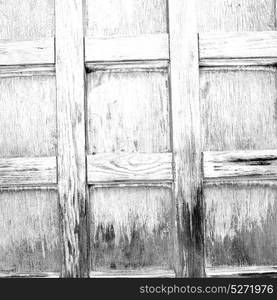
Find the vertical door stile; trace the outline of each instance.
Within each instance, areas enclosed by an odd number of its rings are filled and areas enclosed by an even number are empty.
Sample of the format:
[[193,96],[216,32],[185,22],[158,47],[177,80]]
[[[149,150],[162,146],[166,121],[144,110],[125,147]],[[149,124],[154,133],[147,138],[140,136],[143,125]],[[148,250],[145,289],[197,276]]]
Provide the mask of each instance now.
[[87,192],[86,181],[85,128],[85,114],[84,110],[85,96],[84,40],[83,35],[83,1],[79,0],[55,0],[56,26],[56,72],[57,106],[58,148],[58,184],[60,216],[62,246],[64,257],[63,256],[62,277],[83,277],[88,276],[87,246],[86,205]]
[[196,10],[196,0],[168,0],[169,22],[170,62],[170,74],[172,117],[172,135],[174,159],[174,198],[176,203],[177,225],[177,256],[175,262],[175,272],[177,277],[205,277],[204,256],[204,227],[203,204],[203,191],[202,180],[201,155],[200,101],[199,92],[199,64],[198,41]]

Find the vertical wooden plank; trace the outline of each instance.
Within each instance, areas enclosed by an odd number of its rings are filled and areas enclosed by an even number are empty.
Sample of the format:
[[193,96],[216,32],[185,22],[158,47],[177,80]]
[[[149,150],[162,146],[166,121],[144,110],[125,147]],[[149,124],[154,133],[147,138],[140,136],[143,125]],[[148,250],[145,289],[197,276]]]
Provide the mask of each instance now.
[[87,270],[86,224],[85,220],[86,206],[85,143],[84,99],[84,73],[83,13],[82,0],[59,0],[55,1],[56,21],[56,69],[57,91],[58,143],[58,186],[63,250],[64,254],[64,260],[62,276],[67,277],[81,277],[86,276]]
[[175,263],[176,272],[176,276],[195,277],[200,277],[205,276],[204,261],[203,206],[201,170],[200,106],[199,95],[199,67],[196,4],[196,0],[171,0],[169,3],[169,22],[170,44],[171,74],[172,130],[173,134],[174,168],[175,181],[174,190],[177,211],[178,257]]

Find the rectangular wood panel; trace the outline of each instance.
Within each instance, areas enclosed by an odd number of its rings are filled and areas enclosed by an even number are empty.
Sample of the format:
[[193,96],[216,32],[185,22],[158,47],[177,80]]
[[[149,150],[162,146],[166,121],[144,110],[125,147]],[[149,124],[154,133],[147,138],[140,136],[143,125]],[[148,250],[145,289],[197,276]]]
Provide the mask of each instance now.
[[43,64],[54,64],[54,39],[43,39],[45,40],[23,41],[0,41],[0,66],[3,65],[5,66],[10,65],[20,65]]
[[56,128],[56,88],[54,76],[36,76],[23,77],[16,76],[5,78],[0,77],[0,126],[1,130],[0,139],[0,157],[6,158],[11,157],[33,157],[56,156],[57,135]]
[[113,38],[105,39],[101,38],[96,39],[86,38],[85,57],[86,62],[103,61],[112,61],[145,60],[159,60],[163,59],[165,60],[169,59],[168,38],[168,34],[154,34],[152,35],[145,35],[134,37]]
[[252,178],[277,179],[277,150],[271,150],[257,151],[251,150],[249,151],[244,151],[204,152],[204,157],[203,161],[204,169],[204,177],[206,180],[211,179],[222,179],[230,178],[239,180],[243,177],[251,179]]
[[6,274],[31,273],[54,272],[60,272],[61,262],[61,248],[59,235],[58,204],[56,191],[50,190],[6,191],[0,191],[0,276]]
[[55,0],[7,0],[2,0],[0,3],[0,40],[16,40],[20,41],[25,40],[31,40],[42,39],[54,36],[54,29],[55,19],[54,4]]
[[56,157],[42,157],[38,158],[0,158],[0,186],[23,185],[38,185],[49,184],[49,185],[57,183],[56,164]]
[[138,187],[127,187],[91,188],[90,193],[90,207],[91,245],[92,271],[109,271],[120,270],[130,273],[148,268],[156,268],[166,270],[173,269],[172,241],[174,220],[172,219],[173,209],[173,203],[171,199],[171,189],[165,188],[158,186],[149,188],[148,186],[142,186]]
[[159,180],[168,181],[172,181],[172,153],[166,153],[161,154],[157,153],[119,153],[106,153],[104,154],[88,155],[88,183],[91,184],[97,182],[135,181],[161,181]]
[[167,69],[160,69],[149,72],[144,70],[140,71],[132,72],[123,68],[122,70],[95,71],[87,75],[88,85],[87,95],[88,111],[88,154],[96,153],[127,152],[140,152],[149,153],[170,152],[169,103],[168,78]]
[[275,8],[276,3],[275,0],[202,0],[197,0],[198,4],[198,27],[200,32],[213,32],[220,31],[224,32],[245,31],[268,31],[276,29],[275,25],[276,21]]
[[147,34],[163,33],[167,32],[167,0],[127,0],[129,1],[121,0],[115,0],[111,1],[107,0],[86,0],[86,36],[93,37],[129,36],[133,36]]
[[[277,62],[277,31],[269,31],[267,32],[241,32],[219,33],[210,33],[200,34],[199,40],[200,62],[201,66],[231,65],[229,64],[238,65],[242,64],[245,65],[257,64],[262,65],[273,64]],[[231,62],[227,62],[230,58]]]
[[228,266],[232,267],[237,266],[276,266],[277,262],[277,234],[276,230],[277,222],[277,205],[276,182],[265,184],[256,182],[256,184],[244,184],[236,183],[225,185],[217,185],[206,187],[204,192],[206,209],[206,257],[208,266]]
[[217,69],[202,70],[200,74],[201,92],[202,120],[203,139],[204,151],[218,151],[251,150],[277,149],[277,141],[276,104],[277,95],[276,84],[276,68],[271,67],[267,68],[262,68],[250,67],[246,69]]

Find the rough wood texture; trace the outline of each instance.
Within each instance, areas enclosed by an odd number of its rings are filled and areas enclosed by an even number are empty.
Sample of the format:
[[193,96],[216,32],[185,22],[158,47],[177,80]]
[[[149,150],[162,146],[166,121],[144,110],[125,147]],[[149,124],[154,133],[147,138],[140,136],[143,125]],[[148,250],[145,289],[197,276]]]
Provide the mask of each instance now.
[[91,73],[87,76],[88,82],[87,100],[88,104],[88,154],[105,152],[109,153],[117,151],[126,152],[144,152],[149,153],[170,152],[170,148],[168,82],[168,78],[166,69],[156,72],[135,72],[99,71]]
[[215,185],[205,189],[206,217],[206,242],[207,264],[211,266],[249,266],[253,265],[270,266],[277,264],[277,234],[276,230],[277,222],[277,215],[276,186],[258,186],[249,184],[244,186],[233,184],[232,186],[222,185]]
[[7,0],[2,0],[0,3],[0,39],[17,40],[33,40],[51,37],[54,36],[54,25],[55,21],[54,4],[54,0]]
[[201,66],[207,66],[212,65],[212,66],[224,64],[228,59],[235,60],[237,64],[240,64],[240,59],[242,64],[246,64],[251,65],[251,60],[256,65],[268,65],[270,61],[273,64],[277,62],[277,32],[275,31],[264,32],[241,32],[219,33],[210,33],[200,34],[199,40],[200,62]]
[[90,184],[98,182],[132,181],[141,181],[139,180],[148,181],[172,181],[172,153],[166,153],[162,154],[156,153],[151,154],[143,153],[137,153],[133,154],[123,153],[106,153],[102,154],[91,155],[87,157],[88,163],[87,167],[88,169],[88,183]]
[[167,60],[169,58],[168,39],[168,34],[154,34],[152,35],[146,35],[134,37],[115,38],[103,39],[90,39],[86,38],[85,57],[86,62],[100,61],[117,61],[140,60],[156,60],[163,59]]
[[251,68],[244,69],[217,69],[213,71],[202,71],[200,79],[201,85],[202,120],[203,124],[203,145],[205,145],[205,151],[257,150],[272,149],[277,149],[277,144],[276,103],[277,96],[276,87],[276,68]]
[[61,221],[62,243],[64,258],[62,275],[66,277],[88,276],[87,248],[86,243],[86,176],[85,147],[84,94],[84,54],[83,31],[83,12],[82,1],[76,0],[60,0],[55,2],[56,14],[56,70],[57,92],[58,136],[58,177],[59,199]]
[[55,74],[55,66],[51,64],[49,65],[47,64],[43,65],[37,64],[39,65],[30,65],[10,66],[1,66],[0,71],[0,78],[19,77],[24,77],[43,76],[54,76]]
[[91,248],[92,270],[95,271],[121,270],[130,271],[135,269],[140,270],[141,268],[154,267],[161,269],[173,269],[172,262],[173,258],[172,245],[173,227],[174,221],[172,218],[173,203],[171,197],[171,189],[160,188],[159,186],[150,188],[146,187],[102,188],[91,188],[90,198],[91,232]]
[[266,31],[275,30],[276,17],[275,14],[275,0],[223,0],[197,0],[198,4],[198,14],[199,32],[211,32],[220,31],[224,32],[229,31]]
[[0,273],[5,272],[6,274],[27,272],[31,273],[38,272],[60,272],[61,259],[59,231],[57,193],[54,191],[38,191],[1,191],[0,196]]
[[167,32],[167,7],[166,0],[127,0],[129,1],[121,0],[116,0],[110,1],[104,0],[86,0],[87,8],[86,35],[92,37],[130,36],[134,36],[144,34],[164,33]]
[[248,151],[228,151],[204,152],[203,167],[204,165],[204,179],[213,179],[230,178],[239,180],[243,177],[249,178],[272,179],[277,179],[277,151],[273,150],[255,151],[252,150]]
[[171,61],[171,90],[173,141],[175,180],[174,189],[174,195],[177,209],[178,243],[178,257],[175,263],[176,276],[195,277],[200,277],[205,275],[204,264],[204,238],[202,197],[201,160],[200,116],[199,87],[199,73],[198,40],[196,18],[196,1],[173,0],[169,2],[170,61]]
[[57,183],[56,166],[56,157],[44,157],[39,158],[10,158],[6,159],[0,158],[0,186],[15,185],[30,185],[49,184],[53,184]]
[[44,64],[54,64],[54,39],[43,39],[45,40],[23,41],[0,41],[0,64],[5,66],[9,65],[13,65]]
[[33,157],[56,156],[56,146],[57,142],[56,131],[56,99],[55,78],[51,76],[34,76],[30,77],[0,78],[0,126],[1,130],[0,139],[0,157],[8,158],[9,157]]

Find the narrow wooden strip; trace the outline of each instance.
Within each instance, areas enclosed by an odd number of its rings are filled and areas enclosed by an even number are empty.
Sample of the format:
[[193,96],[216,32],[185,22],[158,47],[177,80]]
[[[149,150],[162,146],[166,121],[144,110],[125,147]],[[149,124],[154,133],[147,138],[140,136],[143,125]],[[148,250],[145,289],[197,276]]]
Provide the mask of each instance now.
[[172,278],[176,277],[173,270],[162,270],[154,268],[144,268],[146,269],[132,270],[121,270],[101,271],[95,271],[90,273],[90,277],[93,278]]
[[86,68],[88,72],[104,71],[123,72],[127,72],[125,71],[132,72],[145,71],[149,72],[154,71],[152,72],[162,71],[166,72],[168,69],[169,64],[168,60],[158,60],[156,61],[136,61],[128,62],[98,63],[97,62],[91,63],[86,63]]
[[50,39],[46,39],[30,41],[8,41],[4,40],[0,41],[0,65],[4,66],[11,65],[24,65],[41,64],[39,65],[46,64],[54,64],[54,39],[52,38]]
[[201,152],[200,107],[199,84],[199,66],[198,43],[196,8],[196,0],[185,1],[183,0],[168,0],[169,16],[171,79],[172,127],[173,137],[174,165],[174,196],[176,203],[177,211],[178,241],[176,247],[177,250],[175,264],[175,269],[177,276],[194,277],[200,277],[205,276],[204,261],[204,225],[202,187]]
[[0,158],[0,186],[25,185],[53,184],[57,183],[56,166],[56,157],[40,157],[36,158]]
[[204,33],[199,35],[200,66],[220,66],[243,65],[271,65],[277,63],[277,31],[267,31],[263,32],[235,32],[213,33]]
[[88,183],[91,184],[99,182],[135,181],[143,180],[144,181],[168,181],[172,180],[172,153],[150,153],[152,154],[144,153],[106,153],[104,154],[89,155],[87,159],[88,163],[87,167],[88,169]]
[[85,79],[84,56],[83,25],[83,1],[77,0],[60,0],[55,2],[56,22],[56,74],[57,96],[58,153],[58,183],[61,231],[62,237],[62,245],[64,257],[62,269],[62,276],[67,277],[83,277],[88,276],[89,261],[87,255],[86,196],[87,196],[86,183],[85,129],[85,116],[84,112],[85,102]]
[[29,273],[25,273],[7,272],[0,272],[0,278],[59,278],[60,276],[60,274],[59,273],[51,272],[47,272]]
[[168,34],[153,34],[151,35],[145,35],[133,37],[123,37],[102,39],[98,38],[86,38],[85,54],[85,58],[86,62],[118,61],[143,60],[160,60],[169,58],[168,39]]
[[231,267],[208,267],[206,268],[207,276],[210,277],[238,277],[242,276],[244,277],[256,275],[264,276],[267,274],[271,274],[277,276],[277,266],[249,266],[235,267],[229,266]]
[[0,78],[17,77],[39,76],[54,76],[55,74],[55,65],[51,64],[39,65],[23,65],[5,66],[0,68]]
[[277,179],[277,150],[266,150],[260,151],[253,150],[249,151],[244,151],[204,152],[203,158],[204,168],[204,179],[217,179],[228,178],[234,180],[234,178],[240,179],[242,178]]
[[111,188],[115,187],[119,188],[142,187],[150,187],[148,188],[154,187],[163,188],[172,189],[172,181],[153,181],[149,182],[141,181],[133,181],[129,182],[111,182],[95,183],[90,187],[95,188]]

